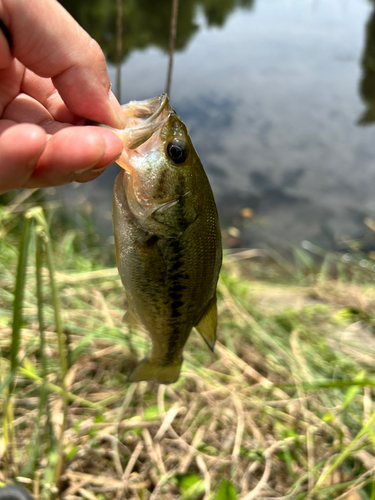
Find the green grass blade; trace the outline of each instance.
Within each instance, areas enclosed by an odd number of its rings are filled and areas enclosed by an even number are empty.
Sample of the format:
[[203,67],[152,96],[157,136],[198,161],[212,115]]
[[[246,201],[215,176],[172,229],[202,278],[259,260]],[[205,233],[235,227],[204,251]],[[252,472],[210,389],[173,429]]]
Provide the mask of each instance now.
[[14,375],[18,362],[18,358],[20,343],[20,334],[22,323],[22,312],[24,292],[26,277],[26,268],[31,225],[33,220],[26,217],[23,223],[23,227],[20,242],[15,288],[15,292],[13,306],[13,315],[12,338],[10,349],[10,368],[11,378],[9,382],[7,393],[4,402],[4,415],[3,422],[4,444],[6,449],[5,456],[5,461],[8,467],[14,461],[15,451],[15,442],[13,420],[13,411],[12,396],[15,388]]
[[221,483],[215,500],[237,500],[237,493],[235,488],[231,482],[232,481],[226,480]]
[[[58,481],[61,473],[63,461],[63,443],[69,397],[67,392],[65,380],[68,368],[67,359],[66,343],[64,339],[64,335],[61,318],[57,287],[55,277],[53,252],[48,224],[45,218],[43,210],[39,207],[34,207],[28,211],[28,215],[35,218],[38,225],[38,231],[39,237],[43,239],[50,282],[52,301],[57,338],[60,368],[62,405],[62,412],[63,418],[59,437],[56,446],[52,446],[49,456],[46,471],[46,481],[53,488]],[[51,481],[51,473],[54,477]]]
[[53,429],[50,424],[49,409],[47,402],[47,362],[45,350],[46,346],[43,316],[42,272],[43,248],[43,238],[39,235],[37,230],[36,237],[36,249],[35,253],[36,269],[36,293],[38,309],[38,318],[40,341],[40,352],[42,384],[39,395],[39,399],[38,412],[36,420],[35,428],[33,432],[33,439],[29,441],[28,452],[29,459],[21,472],[24,476],[34,475],[37,469],[38,455],[42,439],[41,432],[42,428],[41,421],[45,410],[47,414],[47,429],[49,433],[49,439],[52,439]]
[[[25,218],[21,237],[19,257],[17,269],[14,304],[13,309],[13,318],[12,341],[10,351],[10,359],[11,371],[15,370],[17,363],[17,357],[19,352],[20,338],[20,333],[22,322],[22,306],[24,293],[26,274],[27,257],[30,235],[30,230],[32,222],[32,218]],[[10,385],[10,393],[12,392],[13,384]]]
[[311,492],[312,493],[327,481],[330,476],[342,463],[346,458],[348,458],[353,450],[357,445],[362,437],[366,435],[371,429],[374,425],[375,421],[375,412],[373,412],[371,416],[367,422],[358,433],[355,437],[344,450],[333,462],[330,466],[321,476],[318,481],[316,485]]

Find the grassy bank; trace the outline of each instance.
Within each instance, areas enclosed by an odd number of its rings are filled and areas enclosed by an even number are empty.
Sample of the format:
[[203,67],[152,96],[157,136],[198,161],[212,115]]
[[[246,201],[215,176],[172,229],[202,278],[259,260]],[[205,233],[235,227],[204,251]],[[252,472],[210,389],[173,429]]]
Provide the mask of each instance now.
[[357,252],[343,255],[332,253],[313,258],[320,250],[305,244],[306,250],[296,250],[294,264],[271,252],[249,252],[225,257],[218,289],[219,324],[216,351],[212,355],[194,331],[186,345],[182,373],[177,383],[167,386],[150,383],[126,384],[127,374],[151,347],[147,332],[121,323],[126,307],[123,290],[116,269],[103,266],[99,247],[77,252],[75,231],[56,236],[40,210],[16,214],[4,208],[1,213],[0,268],[0,379],[2,426],[0,437],[0,481],[24,484],[37,498],[92,499],[193,500],[270,499],[375,499],[374,404],[375,368],[375,287],[371,259]]

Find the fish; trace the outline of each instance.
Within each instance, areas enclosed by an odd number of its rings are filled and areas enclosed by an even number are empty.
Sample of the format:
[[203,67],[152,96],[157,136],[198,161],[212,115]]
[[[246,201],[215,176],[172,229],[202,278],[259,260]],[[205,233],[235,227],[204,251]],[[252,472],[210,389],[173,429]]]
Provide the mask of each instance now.
[[128,382],[148,381],[152,380],[164,384],[173,383],[179,378],[183,356],[184,347],[193,328],[199,332],[212,351],[216,340],[217,318],[216,288],[222,261],[221,233],[215,201],[208,179],[190,138],[185,125],[171,106],[166,93],[144,101],[132,101],[122,107],[126,123],[124,130],[113,130],[123,141],[123,151],[117,162],[122,168],[114,183],[113,196],[113,226],[117,265],[125,291],[128,307],[124,320],[130,324],[141,323],[150,335],[152,342],[151,352],[138,363],[128,376]]

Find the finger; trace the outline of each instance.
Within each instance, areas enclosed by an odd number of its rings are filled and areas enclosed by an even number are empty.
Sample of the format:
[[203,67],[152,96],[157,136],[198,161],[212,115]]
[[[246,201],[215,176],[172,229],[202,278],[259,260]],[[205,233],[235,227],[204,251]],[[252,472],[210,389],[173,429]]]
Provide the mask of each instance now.
[[123,128],[124,124],[121,108],[114,96],[110,94],[110,83],[106,69],[104,56],[98,44],[86,33],[56,0],[39,0],[35,3],[28,0],[0,0],[0,15],[10,32],[12,39],[12,54],[26,66],[40,76],[45,77],[50,77],[70,110],[76,115],[113,126],[117,128]]
[[48,110],[55,120],[66,123],[77,124],[82,119],[72,113],[68,108],[62,99],[59,93],[53,84],[50,78],[44,78],[37,75],[33,72],[27,69],[26,68],[23,78],[20,90],[21,92],[26,94],[38,101]]
[[13,59],[12,63],[8,67],[4,69],[0,69],[0,118],[2,115],[5,107],[18,95],[20,91],[20,87],[22,80],[24,72],[24,66],[17,59]]
[[3,119],[12,120],[18,123],[30,123],[41,124],[48,121],[52,121],[53,119],[52,115],[47,110],[44,106],[34,99],[25,94],[19,94],[5,109],[2,116]]
[[8,105],[4,111],[2,119],[10,120],[16,123],[33,123],[41,126],[47,133],[52,135],[64,128],[72,126],[71,123],[65,123],[56,121],[45,107],[40,102],[25,94],[20,94]]
[[65,123],[56,121],[44,106],[36,100],[25,94],[20,94],[10,103],[4,111],[2,118],[6,120],[10,120],[16,123],[33,123],[41,126],[47,133],[52,135],[64,128],[72,126],[70,123]]
[[31,176],[41,154],[46,144],[47,138],[46,132],[41,128],[32,124],[25,124],[15,125],[10,127],[11,122],[0,121],[0,125],[8,127],[0,136],[0,194],[23,186]]
[[10,65],[13,57],[11,53],[11,36],[8,29],[7,29],[0,17],[0,68],[4,68]]
[[99,170],[111,164],[120,154],[122,150],[122,142],[115,134],[108,130],[97,127],[69,127],[58,132],[49,139],[45,148],[32,175],[25,185],[25,187],[44,187],[60,185],[71,182],[89,170]]

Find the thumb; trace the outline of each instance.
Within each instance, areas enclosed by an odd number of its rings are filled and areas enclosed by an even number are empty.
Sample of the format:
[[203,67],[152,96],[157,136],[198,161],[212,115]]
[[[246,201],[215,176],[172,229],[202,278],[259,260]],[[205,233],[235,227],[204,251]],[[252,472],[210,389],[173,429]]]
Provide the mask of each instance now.
[[[25,66],[40,76],[51,78],[65,103],[74,114],[95,121],[107,124],[116,128],[124,128],[123,114],[120,106],[110,89],[111,84],[107,73],[104,55],[96,41],[91,38],[56,0],[0,0],[0,17],[7,29],[0,33],[0,63],[15,57]],[[11,37],[11,50],[6,40],[6,30]]]

